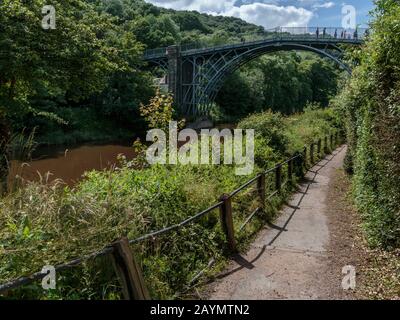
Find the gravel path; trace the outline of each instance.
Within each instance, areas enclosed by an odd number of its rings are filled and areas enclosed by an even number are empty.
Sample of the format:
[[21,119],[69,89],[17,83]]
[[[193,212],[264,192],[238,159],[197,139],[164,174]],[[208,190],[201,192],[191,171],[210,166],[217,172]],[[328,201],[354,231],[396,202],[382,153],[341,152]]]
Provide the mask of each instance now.
[[341,268],[346,265],[346,258],[335,261],[335,252],[337,246],[332,245],[332,239],[340,239],[340,230],[331,224],[337,219],[332,219],[332,215],[341,216],[340,209],[332,213],[330,194],[334,192],[335,175],[342,167],[347,147],[341,147],[312,168],[306,176],[305,182],[300,185],[298,191],[283,209],[278,219],[273,223],[263,229],[247,253],[236,257],[225,272],[209,289],[209,299],[225,299],[229,300],[244,299],[252,300],[283,299],[352,299],[352,295],[341,290]]

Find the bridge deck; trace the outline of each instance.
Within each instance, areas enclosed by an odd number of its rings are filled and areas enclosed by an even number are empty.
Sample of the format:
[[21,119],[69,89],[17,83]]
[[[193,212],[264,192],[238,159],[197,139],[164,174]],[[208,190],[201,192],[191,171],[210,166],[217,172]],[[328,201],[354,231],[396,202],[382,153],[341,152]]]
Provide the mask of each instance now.
[[[270,45],[276,43],[285,43],[308,44],[321,44],[321,48],[326,45],[351,44],[362,44],[365,38],[368,34],[368,29],[361,29],[356,32],[345,33],[341,28],[331,28],[323,34],[323,30],[321,27],[321,33],[317,37],[317,33],[296,34],[287,31],[281,32],[276,32],[261,39],[249,41],[243,41],[239,43],[234,43],[225,45],[213,46],[209,46],[201,44],[184,44],[180,46],[182,56],[201,55],[205,55],[220,51],[253,47],[263,45],[261,44]],[[161,59],[166,58],[167,47],[162,48],[151,49],[145,50],[144,57],[145,60]]]

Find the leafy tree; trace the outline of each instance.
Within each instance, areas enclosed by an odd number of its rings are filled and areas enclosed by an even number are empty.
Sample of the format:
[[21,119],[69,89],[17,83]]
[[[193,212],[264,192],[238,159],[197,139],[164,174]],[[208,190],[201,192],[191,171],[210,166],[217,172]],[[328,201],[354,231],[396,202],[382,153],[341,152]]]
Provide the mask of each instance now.
[[[132,72],[138,63],[142,48],[132,36],[124,33],[115,36],[121,31],[110,16],[102,13],[96,12],[90,4],[81,0],[65,1],[52,1],[56,11],[56,30],[44,30],[41,25],[42,17],[42,7],[47,3],[43,0],[22,1],[6,0],[0,3],[1,10],[0,21],[0,75],[0,123],[2,132],[11,132],[10,120],[14,123],[20,124],[25,116],[49,116],[49,112],[44,112],[30,102],[43,98],[47,101],[61,101],[65,105],[73,105],[88,98],[95,93],[101,93],[107,85],[111,75],[117,73]],[[3,146],[7,145],[6,136],[2,136]],[[4,155],[7,151],[3,148],[0,152]]]
[[287,114],[301,111],[310,102],[316,103],[326,107],[329,103],[330,98],[336,93],[337,87],[338,73],[330,62],[311,54],[297,53],[278,53],[280,54],[267,55],[245,65],[237,72],[227,79],[217,97],[216,101],[220,106],[223,113],[230,116],[230,119],[237,119],[251,113],[269,109]]
[[101,91],[106,84],[106,78],[112,71],[127,69],[129,65],[119,56],[117,48],[107,46],[106,33],[114,28],[112,21],[109,17],[97,13],[83,1],[75,0],[67,3],[55,2],[57,28],[53,30],[44,30],[41,26],[41,11],[46,1],[36,0],[27,2],[6,0],[1,3],[2,10],[1,23],[2,28],[0,48],[3,55],[1,63],[2,85],[1,89],[3,106],[5,101],[12,104],[16,100],[23,101],[39,87],[44,86],[51,92],[64,91],[68,98],[72,100],[87,96],[92,92]]
[[150,48],[154,48],[167,46],[175,44],[180,42],[181,36],[180,38],[179,28],[170,16],[164,15],[158,17],[151,15],[139,18],[132,21],[132,32],[136,35],[138,40],[146,45]]
[[174,14],[170,16],[176,23],[179,27],[181,32],[191,31],[195,30],[201,33],[206,34],[211,33],[211,30],[205,26],[203,22],[200,19],[200,15],[196,13],[192,12],[183,11],[179,11]]

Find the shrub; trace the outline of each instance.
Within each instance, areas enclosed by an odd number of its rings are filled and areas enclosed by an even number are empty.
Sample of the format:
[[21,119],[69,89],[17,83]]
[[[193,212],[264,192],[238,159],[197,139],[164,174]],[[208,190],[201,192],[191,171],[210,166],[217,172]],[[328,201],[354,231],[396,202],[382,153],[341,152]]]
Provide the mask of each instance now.
[[355,201],[364,218],[365,229],[371,245],[392,249],[400,246],[400,166],[399,162],[400,152],[400,74],[398,65],[400,60],[399,40],[400,26],[398,22],[400,18],[400,8],[397,1],[389,0],[376,0],[375,20],[373,24],[374,31],[364,48],[355,54],[361,64],[353,71],[353,76],[345,86],[343,91],[334,101],[337,108],[342,115],[346,126],[347,138],[349,142],[348,171],[354,171],[354,193]]
[[[154,166],[141,170],[124,167],[110,171],[94,171],[87,173],[85,179],[71,189],[60,184],[46,185],[31,183],[0,200],[0,234],[2,240],[0,246],[0,283],[41,270],[43,265],[58,264],[100,249],[122,236],[127,236],[131,239],[178,223],[216,203],[220,195],[231,192],[251,178],[247,176],[237,176],[231,165],[178,166]],[[223,257],[225,239],[219,223],[219,215],[216,211],[191,225],[157,238],[133,245],[134,252],[139,255],[146,281],[153,298],[172,298],[184,290],[196,273],[205,268],[211,258],[217,259],[220,267]],[[36,283],[10,293],[10,297],[37,298],[89,299],[93,298],[120,299],[120,289],[107,256],[101,259],[91,260],[79,267],[60,273],[57,290],[45,294]],[[280,115],[267,112],[260,115],[253,115],[241,123],[241,128],[256,128],[256,156],[258,164],[253,174],[269,167],[285,156],[291,135],[284,124],[292,122]],[[251,212],[260,205],[251,188],[235,197],[233,204],[235,231],[239,228]],[[243,249],[267,219],[271,219],[286,193],[274,200],[274,206],[266,215],[258,215],[240,232],[236,233],[237,241]],[[311,115],[297,115],[297,126],[304,119],[307,124]],[[271,175],[267,181],[268,190],[272,189],[274,182]],[[326,118],[325,113],[318,114],[315,110],[315,117]]]
[[286,151],[288,141],[286,136],[284,135],[285,129],[284,117],[279,113],[274,113],[271,111],[269,111],[251,115],[242,121],[238,124],[238,128],[243,129],[255,129],[256,137],[267,143],[272,150],[280,155],[284,155]]

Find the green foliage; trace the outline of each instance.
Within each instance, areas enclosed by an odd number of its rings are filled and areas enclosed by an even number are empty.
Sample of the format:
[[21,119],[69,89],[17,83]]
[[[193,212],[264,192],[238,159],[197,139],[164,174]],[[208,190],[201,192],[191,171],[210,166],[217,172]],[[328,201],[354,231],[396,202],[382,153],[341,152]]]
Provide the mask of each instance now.
[[257,163],[265,163],[267,159],[271,157],[271,154],[275,154],[274,162],[278,159],[276,157],[282,158],[285,155],[288,142],[285,135],[285,129],[284,120],[281,114],[269,111],[259,114],[253,114],[239,123],[238,127],[242,129],[254,129],[256,134],[256,159]]
[[138,40],[150,48],[156,48],[178,43],[197,43],[214,45],[234,41],[240,41],[244,38],[250,39],[252,37],[268,34],[261,26],[257,26],[246,22],[238,18],[231,17],[215,16],[194,12],[170,10],[156,7],[142,0],[90,0],[95,4],[99,11],[104,11],[118,18],[120,24],[129,24],[132,28],[132,30]]
[[[216,203],[220,195],[230,192],[249,180],[250,176],[237,176],[231,165],[154,166],[141,170],[136,170],[126,166],[112,171],[89,172],[84,180],[71,189],[60,184],[46,185],[31,183],[0,200],[0,283],[40,270],[45,265],[64,262],[102,248],[117,238],[127,236],[131,239],[178,223]],[[153,298],[174,298],[177,292],[183,291],[197,272],[205,268],[212,257],[220,263],[224,261],[223,257],[225,240],[219,222],[219,215],[216,211],[190,225],[168,234],[133,246],[134,251],[140,256],[145,277]],[[37,283],[9,293],[9,298],[76,299],[119,299],[121,291],[108,259],[91,260],[82,266],[59,274],[58,289],[51,292],[43,292]],[[296,121],[271,112],[251,116],[240,124],[241,128],[256,128],[256,155],[257,163],[253,175],[272,166],[278,161],[286,158],[291,135],[287,123],[309,124],[311,116],[326,122],[328,110],[319,111],[313,110],[296,116]],[[235,229],[239,230],[249,213],[260,205],[251,188],[235,197],[233,204]],[[248,226],[235,235],[242,249],[267,220],[271,219],[285,197],[286,193],[272,200],[274,206],[268,210],[268,214],[256,216]],[[267,178],[267,189],[272,190],[275,182],[272,175]]]
[[316,142],[319,138],[323,139],[327,136],[340,130],[341,125],[334,110],[330,108],[323,109],[315,105],[310,105],[304,109],[304,113],[298,113],[288,117],[284,117],[279,113],[274,113],[270,111],[252,115],[241,121],[238,125],[239,128],[246,129],[255,129],[256,134],[255,155],[256,163],[261,166],[268,162],[272,164],[287,158],[298,152],[302,152],[304,146]]
[[107,41],[105,35],[108,31],[113,29],[112,21],[106,16],[97,14],[83,1],[72,1],[67,4],[54,2],[58,28],[50,31],[41,28],[41,11],[45,2],[40,0],[26,2],[22,1],[10,1],[6,0],[1,3],[2,14],[0,24],[2,28],[0,43],[0,48],[2,56],[0,68],[2,75],[0,91],[2,108],[6,108],[8,113],[16,112],[12,106],[28,103],[28,97],[45,87],[51,96],[61,92],[68,92],[68,96],[72,101],[87,96],[93,92],[100,91],[106,86],[106,78],[112,71],[127,69],[128,65],[123,61],[116,51],[106,45]]
[[287,151],[291,154],[303,148],[305,144],[309,145],[319,139],[323,139],[328,136],[341,130],[341,124],[337,114],[334,109],[329,108],[323,109],[314,104],[315,105],[309,105],[305,108],[304,113],[294,115],[290,117],[286,118],[285,126],[287,127],[286,134],[288,141]]
[[[188,43],[216,45],[250,40],[270,35],[263,28],[233,17],[219,17],[193,12],[181,12],[158,8],[142,0],[74,0],[65,5],[61,1],[52,3],[56,6],[58,29],[45,31],[41,27],[41,10],[44,0],[27,1],[3,1],[4,13],[0,18],[0,54],[0,103],[7,125],[3,130],[21,131],[25,128],[30,131],[37,126],[37,138],[41,143],[54,144],[124,138],[142,134],[145,128],[139,114],[139,104],[146,104],[155,93],[151,74],[145,70],[141,57],[143,49]],[[259,59],[244,67],[227,81],[217,98],[217,106],[213,113],[219,113],[221,121],[235,122],[249,114],[269,109],[287,114],[301,111],[308,102],[316,102],[326,106],[330,95],[336,92],[336,70],[330,63],[308,54],[279,54]],[[110,129],[115,128],[115,135]],[[102,125],[90,123],[94,121]]]
[[400,167],[399,163],[400,149],[400,72],[399,65],[400,57],[399,40],[400,26],[398,22],[400,18],[400,7],[397,1],[387,0],[376,1],[375,20],[372,25],[373,31],[370,40],[363,49],[355,54],[361,65],[354,70],[353,76],[339,96],[335,99],[334,103],[338,109],[344,116],[349,144],[349,154],[346,162],[349,167],[347,171],[354,172],[354,194],[356,203],[364,217],[365,226],[371,246],[382,246],[390,249],[400,246]]
[[328,106],[330,98],[336,94],[338,77],[339,73],[333,64],[321,58],[309,53],[280,53],[259,58],[253,62],[248,64],[228,78],[218,95],[216,101],[222,113],[227,115],[218,121],[234,121],[248,114],[268,109],[286,114],[300,112],[310,103],[317,103],[324,107]]
[[[45,30],[41,28],[42,10],[45,1],[1,1],[0,34],[0,113],[10,130],[19,131],[26,127],[29,131],[38,126],[38,137],[52,143],[59,141],[49,140],[45,135],[49,136],[56,131],[66,135],[64,142],[69,139],[67,133],[76,129],[72,123],[61,117],[67,113],[85,113],[85,108],[92,108],[104,122],[108,120],[108,126],[131,127],[137,123],[134,119],[138,119],[139,104],[146,101],[153,95],[152,80],[148,74],[139,70],[143,65],[141,58],[143,47],[136,39],[129,24],[120,24],[117,19],[101,11],[96,11],[94,7],[86,1],[80,0],[69,1],[66,5],[63,1],[53,1],[56,11],[56,30]],[[74,133],[76,137],[87,140],[88,131],[84,134]],[[80,131],[87,125],[82,119]]]
[[143,104],[140,108],[141,116],[145,118],[149,128],[154,129],[168,130],[169,124],[173,119],[173,115],[174,111],[173,106],[173,98],[171,94],[161,94],[160,91],[157,91],[156,96],[151,99],[148,105],[144,106]]

